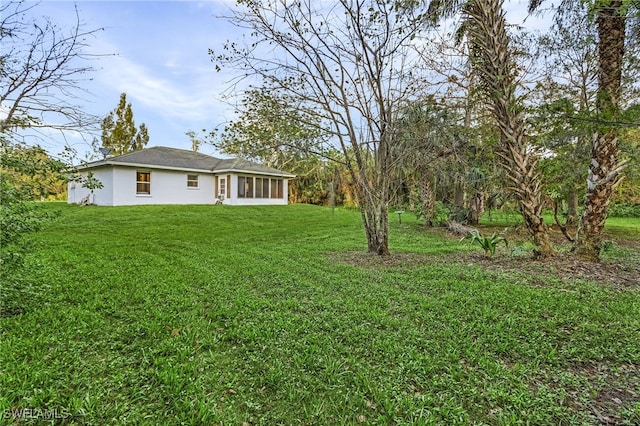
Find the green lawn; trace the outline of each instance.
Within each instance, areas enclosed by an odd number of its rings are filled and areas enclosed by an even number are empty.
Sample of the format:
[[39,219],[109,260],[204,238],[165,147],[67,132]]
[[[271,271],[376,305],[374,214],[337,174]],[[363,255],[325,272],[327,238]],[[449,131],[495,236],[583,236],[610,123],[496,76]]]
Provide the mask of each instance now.
[[[0,412],[6,419],[11,409],[53,410],[69,424],[195,424],[200,425],[285,424],[476,424],[515,425],[599,424],[607,419],[630,425],[640,423],[640,288],[622,290],[599,283],[545,278],[545,286],[519,272],[488,270],[456,252],[480,249],[436,231],[425,231],[406,213],[400,226],[395,215],[391,217],[391,250],[395,253],[418,253],[399,263],[344,263],[337,260],[366,247],[358,212],[301,205],[273,207],[185,206],[79,207],[56,204],[46,207],[62,210],[62,216],[37,235],[41,243],[20,278],[26,312],[0,319]],[[618,223],[637,232],[640,220]]]

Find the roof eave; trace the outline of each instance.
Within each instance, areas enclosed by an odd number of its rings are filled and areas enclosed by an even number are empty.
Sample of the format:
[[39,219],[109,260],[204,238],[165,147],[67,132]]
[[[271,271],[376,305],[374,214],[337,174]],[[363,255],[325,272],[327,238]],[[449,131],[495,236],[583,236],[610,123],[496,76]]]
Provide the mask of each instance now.
[[213,172],[217,174],[222,173],[237,173],[252,174],[281,177],[294,178],[297,176],[295,175],[284,172],[273,172],[275,173],[261,171],[257,171],[242,169],[228,168],[230,169],[214,169]]
[[191,168],[170,166],[166,166],[154,164],[134,163],[111,161],[107,160],[98,164],[96,163],[78,167],[78,170],[85,170],[109,165],[114,166],[131,167],[151,169],[167,170],[178,171],[187,171],[203,173],[213,173],[212,169],[205,169]]

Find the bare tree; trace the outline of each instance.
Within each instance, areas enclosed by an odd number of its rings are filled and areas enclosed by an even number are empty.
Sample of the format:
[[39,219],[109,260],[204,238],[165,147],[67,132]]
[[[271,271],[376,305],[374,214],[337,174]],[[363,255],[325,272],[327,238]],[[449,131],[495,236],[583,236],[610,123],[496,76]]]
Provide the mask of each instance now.
[[92,69],[87,63],[88,56],[83,53],[83,49],[87,47],[87,39],[99,30],[83,31],[77,11],[75,24],[70,30],[65,31],[45,17],[41,18],[30,17],[28,13],[38,6],[21,1],[3,1],[0,7],[0,44],[2,48],[0,59],[0,134],[14,133],[18,128],[50,128],[64,130],[77,129],[97,124],[97,118],[86,114],[81,106],[74,104],[80,96],[78,86],[83,76]]
[[392,173],[395,160],[392,148],[395,124],[399,113],[418,85],[413,72],[410,43],[417,30],[417,20],[413,20],[405,10],[398,10],[395,2],[367,0],[341,0],[335,3],[279,0],[268,2],[245,0],[239,3],[245,8],[236,12],[232,19],[235,24],[250,31],[256,42],[244,48],[229,42],[223,54],[211,53],[215,62],[239,67],[247,75],[260,75],[272,90],[285,94],[292,104],[318,116],[335,143],[341,148],[354,184],[367,239],[369,252],[384,255],[388,254],[388,207],[394,191]]

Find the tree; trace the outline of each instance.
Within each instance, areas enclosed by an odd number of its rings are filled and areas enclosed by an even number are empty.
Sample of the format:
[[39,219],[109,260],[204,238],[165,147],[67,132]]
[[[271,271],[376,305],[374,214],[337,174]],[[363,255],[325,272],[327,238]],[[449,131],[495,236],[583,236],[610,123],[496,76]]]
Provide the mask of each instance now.
[[597,50],[594,41],[597,37],[595,30],[588,17],[586,6],[579,2],[568,2],[556,15],[555,21],[548,34],[544,34],[538,41],[539,56],[544,60],[544,78],[536,85],[537,103],[533,109],[536,116],[533,122],[537,130],[537,138],[541,147],[551,154],[541,161],[549,191],[557,196],[553,201],[557,204],[563,200],[567,202],[566,225],[578,225],[578,210],[580,197],[584,192],[584,182],[586,178],[586,168],[575,167],[576,164],[587,164],[589,156],[589,147],[594,129],[593,122],[596,100],[597,74]]
[[298,107],[287,98],[264,88],[251,88],[243,94],[238,118],[229,122],[221,131],[212,131],[209,136],[212,144],[218,149],[225,153],[260,162],[268,166],[279,168],[286,168],[290,159],[301,153],[312,153],[320,155],[324,155],[322,151],[326,140],[317,115],[305,111],[303,107]]
[[432,226],[435,219],[436,193],[434,186],[434,182],[445,174],[455,173],[457,169],[462,168],[463,159],[458,155],[468,142],[460,118],[450,106],[438,104],[433,98],[428,98],[422,101],[417,101],[408,106],[398,119],[396,142],[393,149],[400,151],[396,156],[402,159],[399,163],[401,176],[411,193],[416,193],[420,206],[419,214],[422,218],[426,226]]
[[[596,103],[598,123],[591,146],[584,206],[577,233],[574,251],[578,257],[591,261],[599,261],[602,235],[608,212],[608,207],[614,188],[620,183],[621,173],[625,164],[618,159],[618,131],[615,125],[620,115],[620,92],[622,85],[622,74],[625,49],[626,21],[632,7],[637,7],[635,0],[590,0],[586,1],[595,20],[598,36],[598,83]],[[530,10],[536,10],[544,0],[530,0]]]
[[500,133],[500,146],[496,153],[502,161],[502,165],[510,182],[509,189],[516,199],[527,230],[542,257],[551,256],[554,250],[542,218],[543,202],[540,174],[537,167],[538,159],[529,141],[523,98],[518,93],[517,65],[515,60],[510,38],[507,32],[502,0],[471,0],[464,2],[456,0],[450,1],[434,0],[430,3],[429,16],[436,20],[458,11],[462,12],[464,16],[463,30],[469,40],[472,65],[477,73],[481,89],[485,93],[490,110]]
[[92,68],[86,64],[87,56],[83,55],[83,50],[88,44],[88,38],[95,34],[98,30],[83,31],[77,12],[75,25],[67,31],[62,29],[45,17],[29,18],[27,12],[38,6],[22,1],[3,1],[0,5],[0,43],[2,50],[0,57],[0,102],[2,114],[0,120],[0,134],[8,135],[25,128],[42,128],[55,129],[63,131],[84,129],[97,123],[96,118],[85,113],[82,107],[72,102],[80,98],[79,82]]
[[325,152],[327,138],[322,129],[317,115],[305,112],[304,108],[298,108],[277,94],[262,88],[251,88],[243,94],[237,119],[231,121],[220,130],[216,129],[209,134],[210,143],[223,153],[232,155],[296,174],[297,178],[289,184],[291,199],[295,202],[323,203],[327,195],[324,178],[328,172],[328,161],[338,161],[335,155]]
[[[485,208],[485,201],[496,201],[495,194],[503,191],[498,191],[499,181],[495,176],[499,174],[494,153],[495,131],[489,122],[484,105],[478,74],[473,65],[469,50],[468,39],[461,41],[445,33],[430,45],[421,47],[419,52],[424,65],[430,72],[429,82],[435,102],[448,111],[449,124],[439,123],[431,130],[437,137],[446,138],[451,136],[452,130],[459,142],[455,144],[455,148],[446,158],[445,167],[440,167],[435,176],[436,196],[450,211],[449,220],[473,224],[477,223]],[[489,194],[491,187],[495,188],[493,196]]]
[[388,255],[388,210],[394,191],[391,171],[396,160],[391,149],[397,116],[403,105],[418,86],[409,49],[410,43],[417,30],[417,21],[393,2],[366,0],[340,0],[335,5],[305,0],[296,2],[241,0],[232,20],[237,26],[248,29],[255,40],[245,48],[229,41],[223,54],[211,53],[218,66],[229,65],[240,69],[244,75],[257,75],[267,82],[267,89],[284,97],[308,114],[317,116],[324,129],[341,149],[354,186],[367,239],[368,251],[381,255]]
[[126,93],[121,93],[118,105],[115,110],[111,111],[102,121],[102,141],[103,147],[109,149],[113,155],[119,155],[143,149],[149,141],[148,129],[143,122],[137,130],[135,125],[131,103],[127,103]]
[[32,147],[8,142],[0,133],[0,278],[5,278],[14,271],[16,267],[20,266],[29,247],[29,241],[25,238],[26,234],[38,231],[51,218],[51,214],[41,209],[30,201],[39,199],[47,190],[48,181],[44,177],[57,176],[59,180],[66,166],[62,163],[46,155],[43,149],[39,147]]
[[98,30],[84,31],[81,26],[79,17],[76,12],[76,23],[68,30],[63,30],[45,17],[30,18],[27,12],[38,6],[25,2],[4,1],[0,5],[0,44],[2,48],[0,56],[0,132],[0,278],[4,279],[15,271],[28,247],[26,243],[27,234],[39,230],[51,215],[29,201],[42,197],[47,189],[44,184],[54,176],[62,177],[62,163],[51,159],[39,146],[29,146],[18,142],[23,129],[34,128],[56,129],[63,132],[69,130],[84,130],[97,122],[96,118],[86,114],[81,107],[73,102],[80,99],[78,84],[91,69],[87,64],[83,50],[88,44],[88,38]]
[[[191,147],[192,151],[197,152],[199,152],[200,148],[203,143],[203,139],[201,136],[197,135],[195,131],[191,130],[188,131],[184,134],[189,137],[189,139],[191,142]],[[203,128],[203,132],[205,131]]]
[[22,196],[26,200],[62,199],[66,193],[66,181],[62,175],[65,166],[63,162],[52,157],[40,146],[30,146],[23,144],[12,144],[4,143],[2,149],[2,155],[6,157],[2,164],[2,179],[10,183]]

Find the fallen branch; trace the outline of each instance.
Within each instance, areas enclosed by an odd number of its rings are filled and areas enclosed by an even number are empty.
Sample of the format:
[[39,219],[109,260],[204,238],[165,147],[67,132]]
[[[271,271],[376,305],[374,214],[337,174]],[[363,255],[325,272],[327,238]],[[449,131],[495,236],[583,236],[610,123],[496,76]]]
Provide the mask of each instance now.
[[448,231],[456,235],[459,235],[465,237],[471,237],[479,234],[478,229],[471,227],[466,226],[458,222],[454,221],[449,221],[445,223]]

